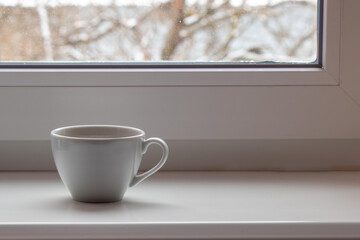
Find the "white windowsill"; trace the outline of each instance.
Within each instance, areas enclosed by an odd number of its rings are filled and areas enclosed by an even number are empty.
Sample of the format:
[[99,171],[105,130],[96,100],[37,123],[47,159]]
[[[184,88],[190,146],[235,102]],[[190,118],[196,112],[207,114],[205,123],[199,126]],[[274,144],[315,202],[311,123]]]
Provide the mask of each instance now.
[[121,203],[99,204],[86,204],[72,201],[56,172],[1,172],[0,177],[0,239],[49,239],[53,238],[70,239],[167,239],[216,238],[220,239],[313,238],[335,238],[340,239],[360,237],[360,172],[210,172],[159,172],[135,188],[129,189]]

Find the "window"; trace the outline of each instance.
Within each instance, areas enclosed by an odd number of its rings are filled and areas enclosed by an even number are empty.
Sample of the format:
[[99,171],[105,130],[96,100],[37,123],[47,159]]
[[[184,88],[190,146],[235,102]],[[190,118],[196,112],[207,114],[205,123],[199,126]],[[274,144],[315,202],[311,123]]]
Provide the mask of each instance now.
[[317,24],[320,17],[322,1],[312,0],[254,0],[250,1],[242,0],[237,1],[221,0],[155,0],[135,1],[113,0],[103,1],[95,0],[75,1],[61,0],[38,0],[16,1],[0,0],[0,61],[4,64],[52,64],[82,64],[91,63],[99,65],[111,63],[113,67],[125,63],[161,63],[192,64],[200,67],[206,64],[227,64],[233,67],[243,64],[255,63],[276,64],[290,63],[295,64],[319,64],[320,49],[318,36],[321,30]]
[[[324,0],[322,66],[303,67],[241,68],[227,68],[220,66],[209,68],[110,68],[19,68],[3,67],[0,71],[0,157],[0,169],[49,169],[53,167],[48,147],[49,131],[57,127],[78,124],[117,124],[138,127],[146,131],[148,137],[155,136],[161,137],[168,141],[172,150],[172,156],[176,156],[179,161],[173,161],[171,156],[167,166],[184,169],[210,169],[214,166],[233,167],[239,169],[248,167],[245,160],[252,164],[252,168],[271,169],[273,161],[265,161],[257,154],[267,143],[272,144],[271,140],[278,140],[286,146],[293,140],[306,139],[317,139],[325,142],[321,149],[326,149],[328,139],[356,139],[360,137],[358,124],[360,120],[358,105],[350,99],[343,87],[347,84],[347,92],[357,91],[356,78],[359,73],[356,64],[359,49],[354,47],[360,40],[360,34],[355,26],[360,16],[356,11],[360,6],[358,1],[336,1]],[[276,169],[302,168],[310,169],[313,165],[331,168],[336,162],[319,161],[326,158],[327,151],[319,151],[310,144],[302,144],[298,145],[304,153],[311,153],[324,154],[322,158],[316,158],[316,154],[312,155],[303,162],[292,162],[287,157],[293,153],[285,154],[282,147],[274,149],[275,157],[279,157],[278,165],[274,165]],[[259,140],[254,146],[258,150],[248,154],[247,144],[253,140]],[[345,144],[330,148],[346,152]],[[213,154],[204,156],[209,148],[214,149]],[[243,159],[234,154],[241,152],[245,154]],[[242,141],[245,147],[238,147]],[[180,153],[175,149],[184,149]],[[202,142],[210,143],[202,146]]]
[[[109,61],[104,64],[97,64],[89,58],[84,67],[84,62],[63,62],[59,65],[44,61],[32,62],[4,62],[0,65],[4,70],[0,72],[0,85],[5,86],[217,86],[282,85],[338,85],[338,63],[339,49],[331,46],[339,45],[340,38],[335,35],[340,35],[338,16],[326,20],[323,31],[319,28],[318,35],[313,35],[301,44],[291,43],[290,46],[299,45],[299,49],[306,48],[311,45],[312,50],[305,54],[309,57],[307,64],[280,63],[274,66],[277,60],[270,60],[265,58],[256,63],[248,62],[243,65],[241,61],[235,62],[187,62],[175,61],[157,65],[146,62],[132,62],[128,64],[123,64],[121,69],[117,63],[113,64]],[[70,58],[68,52],[78,52],[82,49],[86,54],[87,45],[80,44],[78,48],[72,47],[71,51],[61,43],[57,45],[52,36],[51,44],[45,44],[43,35],[50,36],[45,34],[41,35],[39,16],[39,4],[43,1],[25,1],[28,3],[39,3],[29,7],[36,19],[33,25],[37,26],[39,39],[36,46],[40,48],[39,60],[46,58],[45,50],[47,45],[56,47],[50,48],[53,55],[62,49],[66,52],[66,56]],[[312,9],[316,5],[313,0],[297,1],[244,1],[252,12],[256,9],[268,9],[268,5],[275,7],[279,5],[291,9],[290,14],[299,6]],[[328,2],[322,7],[323,1],[319,1],[317,11],[313,11],[306,19],[312,22],[311,27],[303,27],[303,34],[313,33],[314,16],[325,8],[325,13],[339,11],[339,2]],[[56,5],[49,0],[49,6],[40,5],[47,12],[48,20],[51,12],[59,7],[59,1],[55,1]],[[250,47],[246,51],[246,55],[250,51],[252,56],[259,55],[270,55],[266,51],[272,47],[263,47],[261,51],[253,52],[254,48]],[[218,3],[223,1],[187,1],[189,7],[200,6],[206,6],[205,2]],[[75,31],[74,38],[84,39],[95,32],[88,30],[85,35]],[[161,4],[181,2],[185,1],[173,0],[156,4],[149,9],[162,9]],[[21,9],[25,6],[9,5],[5,9]],[[257,21],[258,12],[253,19],[264,29],[267,24]],[[107,8],[108,5],[96,5],[93,10]],[[130,8],[130,5],[124,4],[116,7],[116,9]],[[323,43],[321,48],[316,44],[311,44],[316,40]],[[14,49],[20,49],[16,41],[10,41],[14,43]],[[84,8],[83,6],[71,7],[77,11]],[[61,33],[60,29],[53,28],[55,33]],[[129,52],[137,52],[132,48],[128,47]],[[307,51],[295,51],[300,55]],[[322,19],[319,13],[319,27]],[[270,28],[269,32],[279,30]],[[79,28],[83,29],[85,25],[81,26],[79,22]],[[2,0],[3,3],[14,2]],[[324,41],[319,40],[323,34]],[[30,14],[19,14],[24,17]],[[288,43],[279,45],[289,46]],[[268,66],[277,68],[263,68]],[[127,1],[118,1],[123,4]],[[210,5],[215,8],[219,5]],[[243,68],[238,68],[239,63]],[[69,7],[66,3],[63,7]],[[277,16],[283,17],[283,13]],[[57,17],[59,21],[64,19]],[[250,61],[256,61],[253,57]],[[2,24],[3,28],[8,25]],[[274,12],[275,16],[278,10]],[[326,59],[322,59],[326,55]],[[253,66],[257,68],[249,68]]]

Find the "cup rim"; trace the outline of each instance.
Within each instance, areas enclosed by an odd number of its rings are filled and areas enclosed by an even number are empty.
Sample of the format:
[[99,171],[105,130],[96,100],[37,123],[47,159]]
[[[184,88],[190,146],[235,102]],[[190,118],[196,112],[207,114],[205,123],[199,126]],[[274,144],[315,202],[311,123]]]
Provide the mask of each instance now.
[[[116,125],[98,124],[90,124],[88,125],[76,125],[61,127],[52,130],[50,135],[55,137],[67,139],[88,140],[95,140],[93,141],[102,140],[114,140],[129,139],[133,139],[145,136],[145,132],[142,130],[138,128],[127,126]],[[87,128],[91,127],[107,127],[121,129],[126,129],[136,131],[140,133],[138,134],[122,137],[82,137],[68,136],[63,134],[59,134],[58,132],[66,129],[68,129]]]

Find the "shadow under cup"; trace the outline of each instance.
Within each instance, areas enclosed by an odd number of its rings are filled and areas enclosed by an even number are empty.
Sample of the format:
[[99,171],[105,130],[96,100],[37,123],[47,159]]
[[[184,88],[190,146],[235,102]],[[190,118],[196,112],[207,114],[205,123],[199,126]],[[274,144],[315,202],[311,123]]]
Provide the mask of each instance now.
[[[134,186],[160,169],[167,159],[168,153],[168,148],[165,142],[158,138],[151,138],[145,141],[145,134],[142,130],[130,127],[106,125],[81,125],[61,128],[56,129],[51,132],[51,142],[53,155],[56,167],[63,182],[71,194],[72,198],[77,201],[86,202],[112,202],[121,200],[129,186]],[[143,174],[137,175],[141,160],[149,145],[154,143],[163,148],[163,155],[159,163],[154,167]]]

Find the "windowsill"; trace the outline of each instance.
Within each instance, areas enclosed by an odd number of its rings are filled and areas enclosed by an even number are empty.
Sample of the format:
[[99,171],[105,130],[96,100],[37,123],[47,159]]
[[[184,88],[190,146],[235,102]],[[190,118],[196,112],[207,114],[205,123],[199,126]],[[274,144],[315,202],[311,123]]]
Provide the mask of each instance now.
[[183,239],[200,238],[237,239],[296,238],[335,238],[339,239],[360,237],[360,172],[160,172],[134,188],[129,189],[121,203],[99,204],[86,204],[72,201],[56,172],[1,172],[0,177],[0,239],[25,239],[56,238],[67,239],[76,238],[91,239],[95,238],[102,239]]

